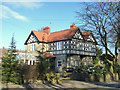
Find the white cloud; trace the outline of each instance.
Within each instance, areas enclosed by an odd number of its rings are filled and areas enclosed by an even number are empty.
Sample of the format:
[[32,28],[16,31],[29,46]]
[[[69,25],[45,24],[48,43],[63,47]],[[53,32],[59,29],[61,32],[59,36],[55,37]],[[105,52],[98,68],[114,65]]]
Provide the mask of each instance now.
[[4,18],[7,19],[11,18],[12,17],[19,20],[25,21],[29,21],[26,17],[19,14],[19,13],[12,10],[6,6],[2,5],[0,5],[0,12],[2,9],[2,14],[0,14],[0,19]]
[[44,5],[42,3],[32,2],[9,2],[5,3],[8,4],[16,8],[16,7],[19,8],[24,8],[22,7],[26,8],[30,8],[30,9],[42,7]]

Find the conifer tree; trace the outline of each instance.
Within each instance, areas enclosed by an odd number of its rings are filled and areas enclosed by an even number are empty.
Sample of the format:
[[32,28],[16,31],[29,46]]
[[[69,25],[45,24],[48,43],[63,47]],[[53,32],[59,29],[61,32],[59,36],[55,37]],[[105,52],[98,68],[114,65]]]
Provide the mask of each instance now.
[[12,82],[13,83],[20,84],[22,80],[20,73],[20,67],[18,59],[17,61],[15,55],[16,47],[14,37],[14,36],[13,34],[11,44],[9,49],[5,55],[6,56],[2,58],[2,81],[3,83],[7,83]]

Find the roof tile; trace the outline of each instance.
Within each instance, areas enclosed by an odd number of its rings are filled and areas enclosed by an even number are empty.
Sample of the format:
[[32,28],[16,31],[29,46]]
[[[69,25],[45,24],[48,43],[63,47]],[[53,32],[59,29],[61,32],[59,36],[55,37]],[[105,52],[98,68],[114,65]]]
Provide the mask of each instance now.
[[41,57],[55,57],[53,54],[49,53],[44,53],[46,54]]
[[[74,28],[76,29],[69,29],[56,32],[50,33],[50,35],[47,35],[46,33],[32,30],[32,31],[35,35],[39,41],[50,42],[62,40],[71,39],[72,37],[79,28]],[[44,37],[44,41],[43,39]]]
[[[63,40],[72,39],[72,37],[79,28],[80,27],[76,27],[76,28],[64,30],[56,32],[50,33],[50,35],[47,35],[47,34],[43,32],[37,31],[32,30],[32,31],[40,42],[51,42]],[[83,35],[86,40],[90,34],[91,33],[93,32],[90,31],[86,31],[88,32],[82,32],[82,36]]]

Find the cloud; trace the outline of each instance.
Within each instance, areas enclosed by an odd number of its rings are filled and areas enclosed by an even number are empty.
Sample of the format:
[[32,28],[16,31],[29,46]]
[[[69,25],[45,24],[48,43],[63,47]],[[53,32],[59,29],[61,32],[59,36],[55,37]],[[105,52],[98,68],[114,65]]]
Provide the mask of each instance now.
[[12,10],[6,6],[2,5],[0,5],[0,10],[2,10],[2,14],[0,14],[0,19],[5,18],[6,19],[10,19],[12,17],[19,20],[25,21],[29,21],[26,17],[19,14],[19,13]]
[[30,8],[30,9],[42,7],[44,5],[42,3],[32,2],[6,2],[6,4],[12,5],[10,6],[17,8],[15,7],[19,8],[23,7],[22,8],[24,7],[25,8]]

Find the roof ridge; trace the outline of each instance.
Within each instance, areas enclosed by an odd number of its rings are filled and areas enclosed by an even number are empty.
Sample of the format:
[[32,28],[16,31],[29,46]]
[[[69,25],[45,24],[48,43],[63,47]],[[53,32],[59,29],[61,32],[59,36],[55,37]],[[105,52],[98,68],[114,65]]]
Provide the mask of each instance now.
[[75,30],[80,27],[76,27],[75,29],[67,29],[59,31],[53,32],[52,33],[60,32],[70,30]]
[[69,30],[71,29],[67,29],[65,30],[64,30],[53,32],[52,33],[60,32]]
[[[74,30],[80,27],[76,27],[75,29],[67,29],[54,32],[51,32],[53,33],[65,31],[70,30]],[[41,31],[37,31],[33,30],[31,31],[39,32]],[[43,33],[42,31],[41,33]],[[50,33],[50,34],[51,34],[52,33]]]
[[32,30],[34,32],[39,32],[43,33],[44,32]]

